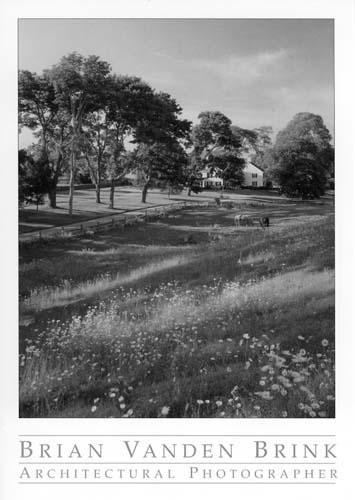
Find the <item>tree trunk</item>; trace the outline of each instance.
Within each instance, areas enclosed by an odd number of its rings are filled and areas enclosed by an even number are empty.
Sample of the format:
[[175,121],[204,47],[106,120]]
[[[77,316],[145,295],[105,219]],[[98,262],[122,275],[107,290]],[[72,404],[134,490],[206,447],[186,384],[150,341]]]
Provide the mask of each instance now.
[[100,182],[99,182],[95,185],[96,197],[96,203],[99,204],[101,203],[100,194]]
[[73,211],[73,207],[74,187],[75,189],[74,182],[74,178],[75,158],[75,154],[74,149],[73,147],[71,154],[70,176],[69,189],[69,215],[72,215]]
[[99,204],[101,203],[100,191],[101,187],[101,163],[102,162],[98,161],[97,180],[96,184],[95,182],[96,196],[96,203]]
[[55,187],[49,191],[48,196],[48,206],[51,208],[57,208],[56,201],[56,196],[57,192],[56,191],[56,187]]
[[112,177],[110,187],[109,204],[109,208],[112,209],[114,208],[114,200],[115,186],[115,182],[113,178]]
[[58,157],[57,157],[55,166],[53,176],[52,188],[50,190],[48,194],[48,206],[51,208],[57,208],[56,202],[57,188],[58,180],[61,173],[62,172],[63,156],[61,152],[59,152]]
[[145,184],[142,191],[142,203],[146,203],[146,199],[148,190],[148,184]]
[[78,118],[80,114],[78,109],[78,113],[76,115],[74,96],[71,97],[72,113],[72,120],[73,134],[71,144],[71,150],[70,173],[69,198],[69,215],[72,215],[73,211],[73,203],[75,184],[75,176],[76,158],[76,154],[78,134],[80,127],[81,118]]
[[187,195],[190,196],[191,196],[191,186],[188,187],[188,191]]

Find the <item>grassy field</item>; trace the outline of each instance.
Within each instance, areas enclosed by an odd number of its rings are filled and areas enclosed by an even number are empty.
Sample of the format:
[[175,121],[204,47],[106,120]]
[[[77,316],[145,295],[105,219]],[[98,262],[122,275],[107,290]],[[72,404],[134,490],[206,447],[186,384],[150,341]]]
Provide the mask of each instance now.
[[48,242],[22,245],[20,251],[20,415],[26,417],[334,417],[334,222],[331,204],[299,204],[248,208],[251,214],[269,213],[272,227],[264,230],[258,226],[233,228],[234,211],[222,208],[193,209],[172,213],[168,218],[121,230]]
[[[68,214],[68,192],[57,192],[57,209],[49,208],[46,204],[40,205],[38,210],[32,205],[26,206],[19,210],[19,233],[26,233],[81,222],[93,219],[116,215],[129,211],[163,205],[168,205],[175,202],[188,201],[210,201],[221,195],[221,192],[207,191],[189,196],[186,189],[179,193],[168,195],[166,190],[153,189],[148,192],[146,203],[141,203],[141,191],[138,187],[128,186],[124,187],[117,187],[115,193],[115,209],[109,209],[109,188],[103,188],[101,194],[101,203],[97,204],[95,200],[95,191],[91,189],[77,189],[75,193],[73,215]],[[223,192],[224,196],[234,200],[240,200],[264,198],[274,198],[278,196],[276,191],[265,190],[259,191],[244,189],[234,192]]]

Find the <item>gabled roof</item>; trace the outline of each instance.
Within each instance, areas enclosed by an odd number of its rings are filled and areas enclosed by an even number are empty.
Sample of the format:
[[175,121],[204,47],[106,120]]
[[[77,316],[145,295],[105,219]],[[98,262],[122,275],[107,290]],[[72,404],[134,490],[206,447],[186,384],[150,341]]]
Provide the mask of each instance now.
[[260,170],[262,172],[264,172],[264,169],[258,165],[253,162],[249,160],[246,160],[246,165],[249,164]]

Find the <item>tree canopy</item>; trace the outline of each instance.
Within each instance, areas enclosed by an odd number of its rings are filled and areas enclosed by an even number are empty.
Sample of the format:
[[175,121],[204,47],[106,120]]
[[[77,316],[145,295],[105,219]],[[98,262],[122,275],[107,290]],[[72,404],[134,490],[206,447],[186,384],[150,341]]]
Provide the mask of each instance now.
[[148,189],[153,183],[158,181],[167,183],[171,186],[178,184],[183,181],[182,177],[185,170],[184,168],[187,162],[187,156],[184,147],[189,143],[191,127],[191,121],[179,118],[183,110],[169,94],[153,92],[144,113],[141,113],[139,121],[135,129],[133,142],[137,145],[137,151],[135,165],[138,178],[142,185],[142,201],[145,202]]
[[63,113],[70,115],[71,136],[70,147],[70,176],[69,199],[69,214],[71,214],[73,209],[74,184],[75,180],[76,163],[79,152],[79,144],[81,137],[83,119],[87,113],[98,111],[104,107],[109,83],[110,65],[105,61],[100,60],[98,56],[92,55],[85,57],[75,52],[61,58],[59,62],[46,72],[53,85],[55,96],[55,102]]
[[[109,63],[94,55],[84,56],[74,52],[61,58],[57,64],[39,74],[24,70],[19,72],[19,126],[31,129],[37,144],[20,155],[20,180],[24,185],[19,198],[24,200],[38,180],[38,203],[42,202],[45,188],[52,207],[56,206],[55,192],[59,177],[65,169],[70,172],[69,212],[72,213],[75,177],[79,172],[89,176],[96,189],[96,202],[100,202],[100,188],[103,180],[110,180],[110,208],[114,206],[115,184],[133,169],[142,188],[142,200],[146,199],[148,188],[158,185],[174,186],[188,184],[190,190],[198,190],[200,172],[205,169],[223,178],[225,183],[234,186],[243,184],[243,169],[247,158],[263,168],[267,177],[276,181],[288,196],[317,197],[323,194],[327,179],[334,169],[334,153],[329,132],[320,116],[309,113],[298,113],[277,136],[275,144],[272,148],[272,127],[262,126],[250,130],[236,125],[220,111],[203,111],[198,116],[198,123],[193,126],[190,121],[182,118],[182,108],[170,94],[153,89],[139,77],[113,74]],[[29,193],[27,199],[34,199]],[[25,169],[30,173],[26,178]]]
[[42,148],[38,149],[35,148],[32,154],[23,149],[19,150],[19,184],[19,204],[27,203],[36,204],[37,208],[39,204],[43,204],[44,200],[44,196],[51,188],[52,181],[50,167],[47,155],[44,153]]
[[334,158],[334,149],[330,142],[331,136],[321,117],[311,113],[297,113],[285,128],[278,133],[273,151],[274,165],[271,170],[271,175],[279,184],[284,193],[290,196],[298,196],[304,198],[317,198],[324,194],[329,173],[332,169]]
[[50,206],[56,208],[56,202],[55,191],[59,176],[62,174],[66,158],[66,149],[70,139],[70,115],[62,110],[56,101],[55,89],[48,73],[45,71],[40,75],[25,70],[19,72],[18,85],[18,96],[19,122],[20,130],[24,127],[28,128],[32,131],[35,138],[38,139],[38,145],[42,150],[42,156],[46,156],[49,162],[50,173],[52,181],[49,196]]
[[[55,188],[64,166],[70,171],[69,212],[72,213],[75,176],[78,170],[77,166],[88,173],[96,188],[96,200],[100,203],[100,186],[103,178],[107,178],[111,181],[110,208],[114,205],[114,183],[128,173],[134,162],[136,170],[141,168],[143,174],[146,165],[137,166],[128,153],[135,147],[143,159],[143,153],[150,152],[147,157],[151,163],[151,152],[161,150],[164,158],[169,158],[168,164],[172,173],[175,159],[179,157],[184,167],[186,154],[182,154],[182,149],[188,143],[191,126],[190,122],[181,118],[182,108],[170,94],[156,91],[138,77],[112,74],[110,64],[93,55],[85,57],[75,52],[63,57],[51,68],[43,71],[41,75],[22,70],[19,75],[19,119],[20,127],[29,127],[37,138],[52,170],[52,188],[51,205],[55,208]],[[156,162],[146,189],[159,176],[157,171],[158,165],[163,174],[167,167],[160,162]],[[175,173],[180,179],[180,171],[180,167]],[[170,184],[174,180],[170,174]],[[132,144],[127,151],[128,142]]]
[[234,185],[243,183],[243,168],[245,163],[242,154],[242,139],[239,127],[233,127],[230,119],[222,113],[218,111],[206,111],[201,113],[198,117],[200,121],[192,130],[191,139],[193,146],[193,150],[190,155],[189,184],[191,190],[192,190],[199,172],[203,169],[207,168],[211,174],[218,173],[225,181]]

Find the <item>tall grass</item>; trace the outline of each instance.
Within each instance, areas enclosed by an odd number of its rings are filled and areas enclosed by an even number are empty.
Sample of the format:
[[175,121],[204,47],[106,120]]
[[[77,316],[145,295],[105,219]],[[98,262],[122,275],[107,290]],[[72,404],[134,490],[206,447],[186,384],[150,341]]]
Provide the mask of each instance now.
[[50,287],[42,287],[38,289],[34,289],[29,296],[22,301],[20,305],[23,312],[34,311],[38,311],[60,306],[80,300],[89,298],[94,295],[109,291],[119,287],[148,277],[155,273],[181,266],[187,263],[190,259],[184,256],[177,256],[151,263],[133,270],[128,273],[118,273],[113,276],[109,274],[95,278],[76,285],[66,279],[60,286]]
[[[334,417],[334,272],[332,268],[332,226],[325,222],[280,229],[268,234],[260,232],[236,238],[226,238],[209,246],[197,246],[186,255],[175,255],[155,260],[128,273],[101,277],[88,282],[74,283],[33,293],[22,306],[29,311],[42,311],[90,296],[101,296],[80,315],[73,315],[69,321],[51,320],[38,334],[36,340],[29,340],[25,351],[20,357],[20,408],[22,416],[77,417],[312,417]],[[102,300],[102,292],[114,292]]]

